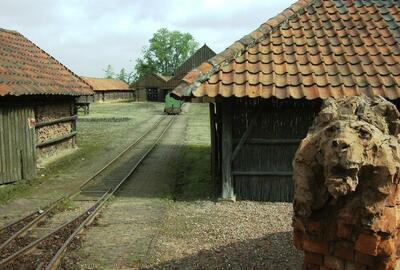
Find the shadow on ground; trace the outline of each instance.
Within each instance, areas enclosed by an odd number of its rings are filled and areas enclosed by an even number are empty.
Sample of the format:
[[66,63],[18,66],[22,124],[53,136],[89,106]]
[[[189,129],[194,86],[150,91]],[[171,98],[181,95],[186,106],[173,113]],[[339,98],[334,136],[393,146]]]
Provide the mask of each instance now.
[[[292,245],[292,232],[281,232],[279,233],[269,234],[264,237],[241,242],[237,242],[229,245],[215,248],[211,250],[204,250],[194,255],[175,260],[168,261],[160,264],[142,268],[147,270],[154,269],[280,269],[301,269],[301,263],[302,259],[301,255]],[[288,253],[288,248],[294,249]]]

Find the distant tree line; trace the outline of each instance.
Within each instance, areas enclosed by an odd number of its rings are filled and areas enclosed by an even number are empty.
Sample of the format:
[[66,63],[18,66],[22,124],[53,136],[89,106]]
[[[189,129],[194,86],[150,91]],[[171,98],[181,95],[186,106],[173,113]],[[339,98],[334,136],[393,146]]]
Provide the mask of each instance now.
[[153,34],[153,36],[149,41],[148,46],[144,46],[142,50],[142,56],[136,60],[136,63],[131,73],[124,68],[121,69],[119,73],[115,73],[113,68],[110,64],[103,70],[105,73],[105,78],[119,79],[128,83],[135,82],[147,74],[154,73],[169,76],[173,75],[174,71],[196,51],[199,45],[190,33],[184,33],[177,31],[170,31],[166,28],[162,28]]

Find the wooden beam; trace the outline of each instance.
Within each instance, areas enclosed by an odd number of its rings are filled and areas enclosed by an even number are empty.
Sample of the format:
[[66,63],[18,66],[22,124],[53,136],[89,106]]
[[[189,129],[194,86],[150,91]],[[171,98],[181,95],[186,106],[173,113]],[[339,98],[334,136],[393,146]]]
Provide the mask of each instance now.
[[292,176],[293,174],[292,172],[288,171],[233,171],[233,175],[236,176]]
[[232,129],[232,117],[233,119],[231,104],[230,99],[226,99],[221,103],[222,109],[222,115],[221,113],[222,119],[222,198],[226,200],[235,200],[236,198],[234,192],[232,170],[232,150],[233,146],[232,135],[233,130]]
[[[291,144],[295,145],[300,143],[301,141],[301,139],[269,139],[255,138],[251,138],[246,141],[245,144],[249,144],[268,145],[286,145]],[[233,139],[234,143],[236,144],[240,142],[240,139]]]
[[57,142],[65,140],[73,137],[76,136],[77,132],[75,131],[68,134],[54,138],[50,140],[37,144],[36,145],[37,148],[43,147],[52,144],[57,143]]
[[36,129],[42,127],[51,125],[65,122],[74,121],[78,118],[77,117],[76,115],[72,115],[74,116],[65,117],[49,121],[46,122],[36,123],[35,127]]
[[217,153],[216,152],[216,135],[215,116],[215,104],[211,103],[209,103],[209,115],[210,119],[211,145],[211,174],[212,182],[213,182],[216,189],[217,190],[218,190],[216,184],[216,157]]
[[254,128],[257,123],[257,120],[261,112],[261,110],[257,110],[259,111],[255,114],[250,122],[250,123],[245,132],[242,136],[234,151],[233,152],[231,160],[233,163],[245,143],[250,135]]

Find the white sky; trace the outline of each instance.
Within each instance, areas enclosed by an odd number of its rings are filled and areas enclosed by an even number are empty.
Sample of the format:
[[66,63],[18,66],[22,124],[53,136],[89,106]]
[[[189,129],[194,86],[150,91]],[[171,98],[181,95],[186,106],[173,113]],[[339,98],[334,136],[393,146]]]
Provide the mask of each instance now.
[[135,63],[135,59],[140,56],[142,47],[146,45],[154,32],[162,27],[166,27],[170,30],[177,30],[185,32],[190,32],[201,45],[205,43],[218,53],[243,36],[251,32],[268,19],[292,4],[296,0],[121,0],[0,0],[0,27],[13,30],[17,30],[79,75],[94,76],[104,76],[103,69],[110,63],[117,72],[123,67],[131,71]]

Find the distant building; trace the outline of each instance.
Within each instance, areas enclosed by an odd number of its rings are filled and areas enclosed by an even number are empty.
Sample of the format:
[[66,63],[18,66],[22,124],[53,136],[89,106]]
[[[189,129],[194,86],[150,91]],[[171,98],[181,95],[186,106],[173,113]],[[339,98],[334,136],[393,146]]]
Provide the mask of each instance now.
[[151,73],[153,74],[148,74],[141,79],[137,82],[131,85],[135,92],[136,101],[158,101],[162,102],[169,90],[172,89],[167,86],[167,82],[172,78],[167,76],[163,76],[159,74]]
[[43,158],[57,154],[64,150],[75,146],[77,133],[76,124],[75,100],[78,96],[94,94],[91,87],[78,76],[18,32],[0,28],[0,171],[0,184],[13,182],[23,179],[29,179],[34,177],[36,173],[37,161],[41,162]]
[[90,85],[91,85],[95,93],[94,96],[94,101],[103,101],[124,100],[134,100],[134,95],[133,90],[129,89],[129,85],[122,80],[112,79],[101,78],[87,77],[80,77],[85,81]]
[[198,66],[212,57],[215,56],[215,52],[211,49],[205,44],[199,49],[181,65],[178,67],[172,77],[164,76],[157,74],[149,74],[145,76],[137,82],[131,85],[131,88],[135,90],[137,101],[159,101],[163,102],[167,93],[169,92],[177,86],[182,78],[190,71],[194,68]]

